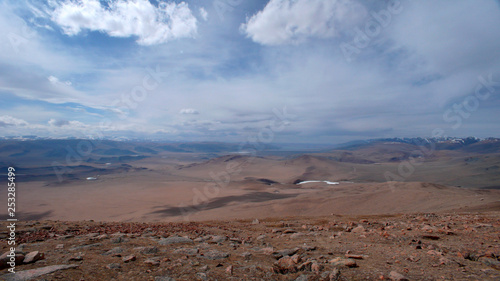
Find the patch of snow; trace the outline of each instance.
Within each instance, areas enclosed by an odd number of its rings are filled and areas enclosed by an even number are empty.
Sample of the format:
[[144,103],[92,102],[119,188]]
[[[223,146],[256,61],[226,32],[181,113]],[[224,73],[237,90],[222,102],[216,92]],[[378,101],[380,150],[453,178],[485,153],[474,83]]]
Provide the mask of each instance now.
[[340,184],[339,182],[323,181],[312,180],[310,181],[303,181],[299,183],[298,184],[300,185],[310,183],[318,183],[323,182],[329,185],[336,185]]

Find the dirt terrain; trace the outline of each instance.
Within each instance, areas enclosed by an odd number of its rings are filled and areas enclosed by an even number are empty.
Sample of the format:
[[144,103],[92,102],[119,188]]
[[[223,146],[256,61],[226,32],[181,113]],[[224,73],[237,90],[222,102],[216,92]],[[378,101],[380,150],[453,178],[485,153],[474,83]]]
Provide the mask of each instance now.
[[[17,275],[9,275],[4,268],[1,278],[5,280],[245,280],[500,280],[500,212],[487,212],[483,213],[430,213],[384,216],[358,216],[292,217],[277,219],[199,222],[181,223],[119,223],[84,221],[73,222],[51,221],[37,221],[21,222],[17,224],[18,257],[22,254],[33,258],[30,263],[22,264],[23,256],[16,267]],[[1,246],[4,253],[8,248],[4,239]],[[64,269],[57,270],[56,264]]]

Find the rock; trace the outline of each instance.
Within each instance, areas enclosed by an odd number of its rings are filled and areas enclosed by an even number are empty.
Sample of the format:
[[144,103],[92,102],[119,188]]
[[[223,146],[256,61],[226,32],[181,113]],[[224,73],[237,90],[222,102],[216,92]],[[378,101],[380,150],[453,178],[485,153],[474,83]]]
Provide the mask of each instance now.
[[207,274],[202,272],[198,273],[197,272],[196,276],[198,280],[207,280],[208,278],[207,279]]
[[311,266],[311,271],[315,273],[319,273],[322,269],[322,266],[317,263],[318,262],[313,262]]
[[261,222],[257,219],[254,219],[252,222],[253,225],[256,225],[260,223]]
[[64,244],[58,244],[56,247],[56,249],[63,249],[64,248]]
[[294,280],[296,281],[307,281],[309,279],[309,275],[301,275]]
[[482,257],[477,260],[479,261],[485,265],[488,266],[495,268],[495,269],[500,270],[500,261],[497,260],[493,258],[483,257]]
[[317,247],[313,246],[304,245],[300,247],[305,251],[313,251],[317,249]]
[[329,274],[328,276],[328,280],[331,281],[336,281],[341,280],[341,273],[339,269],[338,268],[334,268]]
[[389,275],[390,280],[395,281],[408,281],[408,279],[403,275],[395,271],[391,271]]
[[156,276],[154,280],[157,281],[176,281],[175,279],[167,276]]
[[266,255],[272,255],[274,253],[274,249],[271,247],[265,247],[267,248],[263,248],[259,250],[262,253]]
[[149,258],[144,261],[145,264],[152,266],[159,266],[160,264],[160,260],[157,258]]
[[292,249],[286,249],[275,252],[272,255],[277,259],[279,259],[283,257],[284,256],[291,256],[295,254],[299,251],[299,248],[296,248]]
[[83,259],[84,258],[80,255],[77,255],[72,257],[68,260],[71,261],[82,261]]
[[204,271],[208,271],[209,268],[208,265],[203,265],[205,266],[200,267],[200,270]]
[[122,234],[121,236],[118,236],[111,239],[110,242],[116,244],[120,243],[125,242],[125,238]]
[[44,254],[37,251],[33,251],[33,252],[28,253],[25,257],[23,261],[23,263],[27,264],[29,263],[33,263],[39,260],[45,259],[45,255]]
[[174,249],[174,253],[179,254],[191,256],[197,255],[199,253],[199,249],[195,248],[180,248],[175,250]]
[[247,260],[251,258],[250,257],[253,255],[249,252],[245,252],[240,255],[240,256]]
[[290,234],[295,233],[297,232],[293,229],[287,229],[282,232],[285,234]]
[[158,248],[154,246],[150,246],[152,247],[140,247],[134,248],[134,250],[138,250],[141,254],[147,255],[150,254],[154,254],[158,253]]
[[365,232],[365,228],[362,226],[358,226],[354,228],[350,231],[353,233],[361,233]]
[[255,239],[259,241],[265,239],[267,236],[263,234],[264,235],[260,235]]
[[439,240],[440,238],[439,236],[431,235],[423,235],[422,237],[423,239],[432,240]]
[[193,240],[184,237],[174,236],[175,237],[171,237],[160,239],[159,244],[162,245],[178,244],[185,243],[193,243]]
[[123,248],[119,247],[116,247],[102,254],[103,255],[120,256],[121,256],[120,254],[124,251]]
[[328,261],[334,266],[341,266],[350,267],[348,268],[356,267],[357,265],[356,261],[353,259],[347,259],[339,257]]
[[230,275],[234,274],[233,273],[233,266],[231,265],[229,266],[225,269],[225,272]]
[[294,257],[286,256],[278,260],[273,266],[273,271],[276,273],[285,274],[290,273],[294,273],[298,271],[297,265],[300,261],[300,257],[297,255],[292,256]]
[[103,245],[100,243],[93,243],[95,244],[90,244],[86,245],[76,246],[69,249],[71,251],[86,249],[95,247],[99,247]]
[[363,256],[361,255],[350,254],[346,254],[345,256],[346,258],[355,259],[363,259]]
[[229,257],[229,254],[224,252],[220,252],[215,250],[213,250],[203,253],[203,257],[208,259],[213,260],[224,259]]
[[109,264],[105,267],[108,269],[120,269],[121,267],[121,265],[117,263],[112,263],[110,264]]
[[223,236],[212,236],[212,237],[211,241],[215,243],[221,243],[227,240],[227,238]]
[[11,273],[0,276],[3,280],[8,281],[22,281],[29,280],[48,274],[61,270],[69,269],[78,267],[78,265],[53,265],[51,266],[50,266],[34,269],[22,271],[18,271],[15,273]]
[[122,259],[124,263],[128,263],[129,262],[134,261],[136,260],[136,256],[134,255],[129,255],[122,258]]
[[295,233],[291,235],[290,236],[291,239],[295,239],[300,238],[306,235],[305,233],[299,232],[297,233]]
[[294,273],[298,271],[296,264],[293,262],[291,257],[287,256],[286,256],[277,261],[278,262],[273,265],[273,270],[274,272],[283,274],[290,273]]

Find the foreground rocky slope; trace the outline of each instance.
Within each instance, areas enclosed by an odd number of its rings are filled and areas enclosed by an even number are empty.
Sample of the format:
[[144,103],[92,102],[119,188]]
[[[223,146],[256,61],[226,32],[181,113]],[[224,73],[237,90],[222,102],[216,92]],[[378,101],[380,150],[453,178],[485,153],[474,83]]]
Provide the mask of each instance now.
[[[290,218],[247,221],[184,223],[105,223],[89,221],[69,222],[54,221],[30,222],[19,222],[17,226],[18,260],[15,275],[7,273],[4,254],[0,263],[3,267],[0,279],[9,280],[250,280],[500,280],[500,211],[481,214],[421,214],[389,216]],[[2,249],[5,253],[9,249],[6,240],[2,239]]]

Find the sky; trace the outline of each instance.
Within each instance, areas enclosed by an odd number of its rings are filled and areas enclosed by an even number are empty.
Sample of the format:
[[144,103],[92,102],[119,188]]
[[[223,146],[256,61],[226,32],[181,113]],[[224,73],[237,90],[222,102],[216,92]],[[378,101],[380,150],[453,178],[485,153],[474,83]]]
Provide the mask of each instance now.
[[138,138],[175,141],[216,141],[237,142],[251,139],[259,142],[322,143],[338,143],[351,140],[392,137],[471,136],[500,138],[500,0],[384,1],[340,0],[196,0],[190,1],[138,0],[0,0],[0,127],[0,136],[33,135],[44,137],[109,138]]

